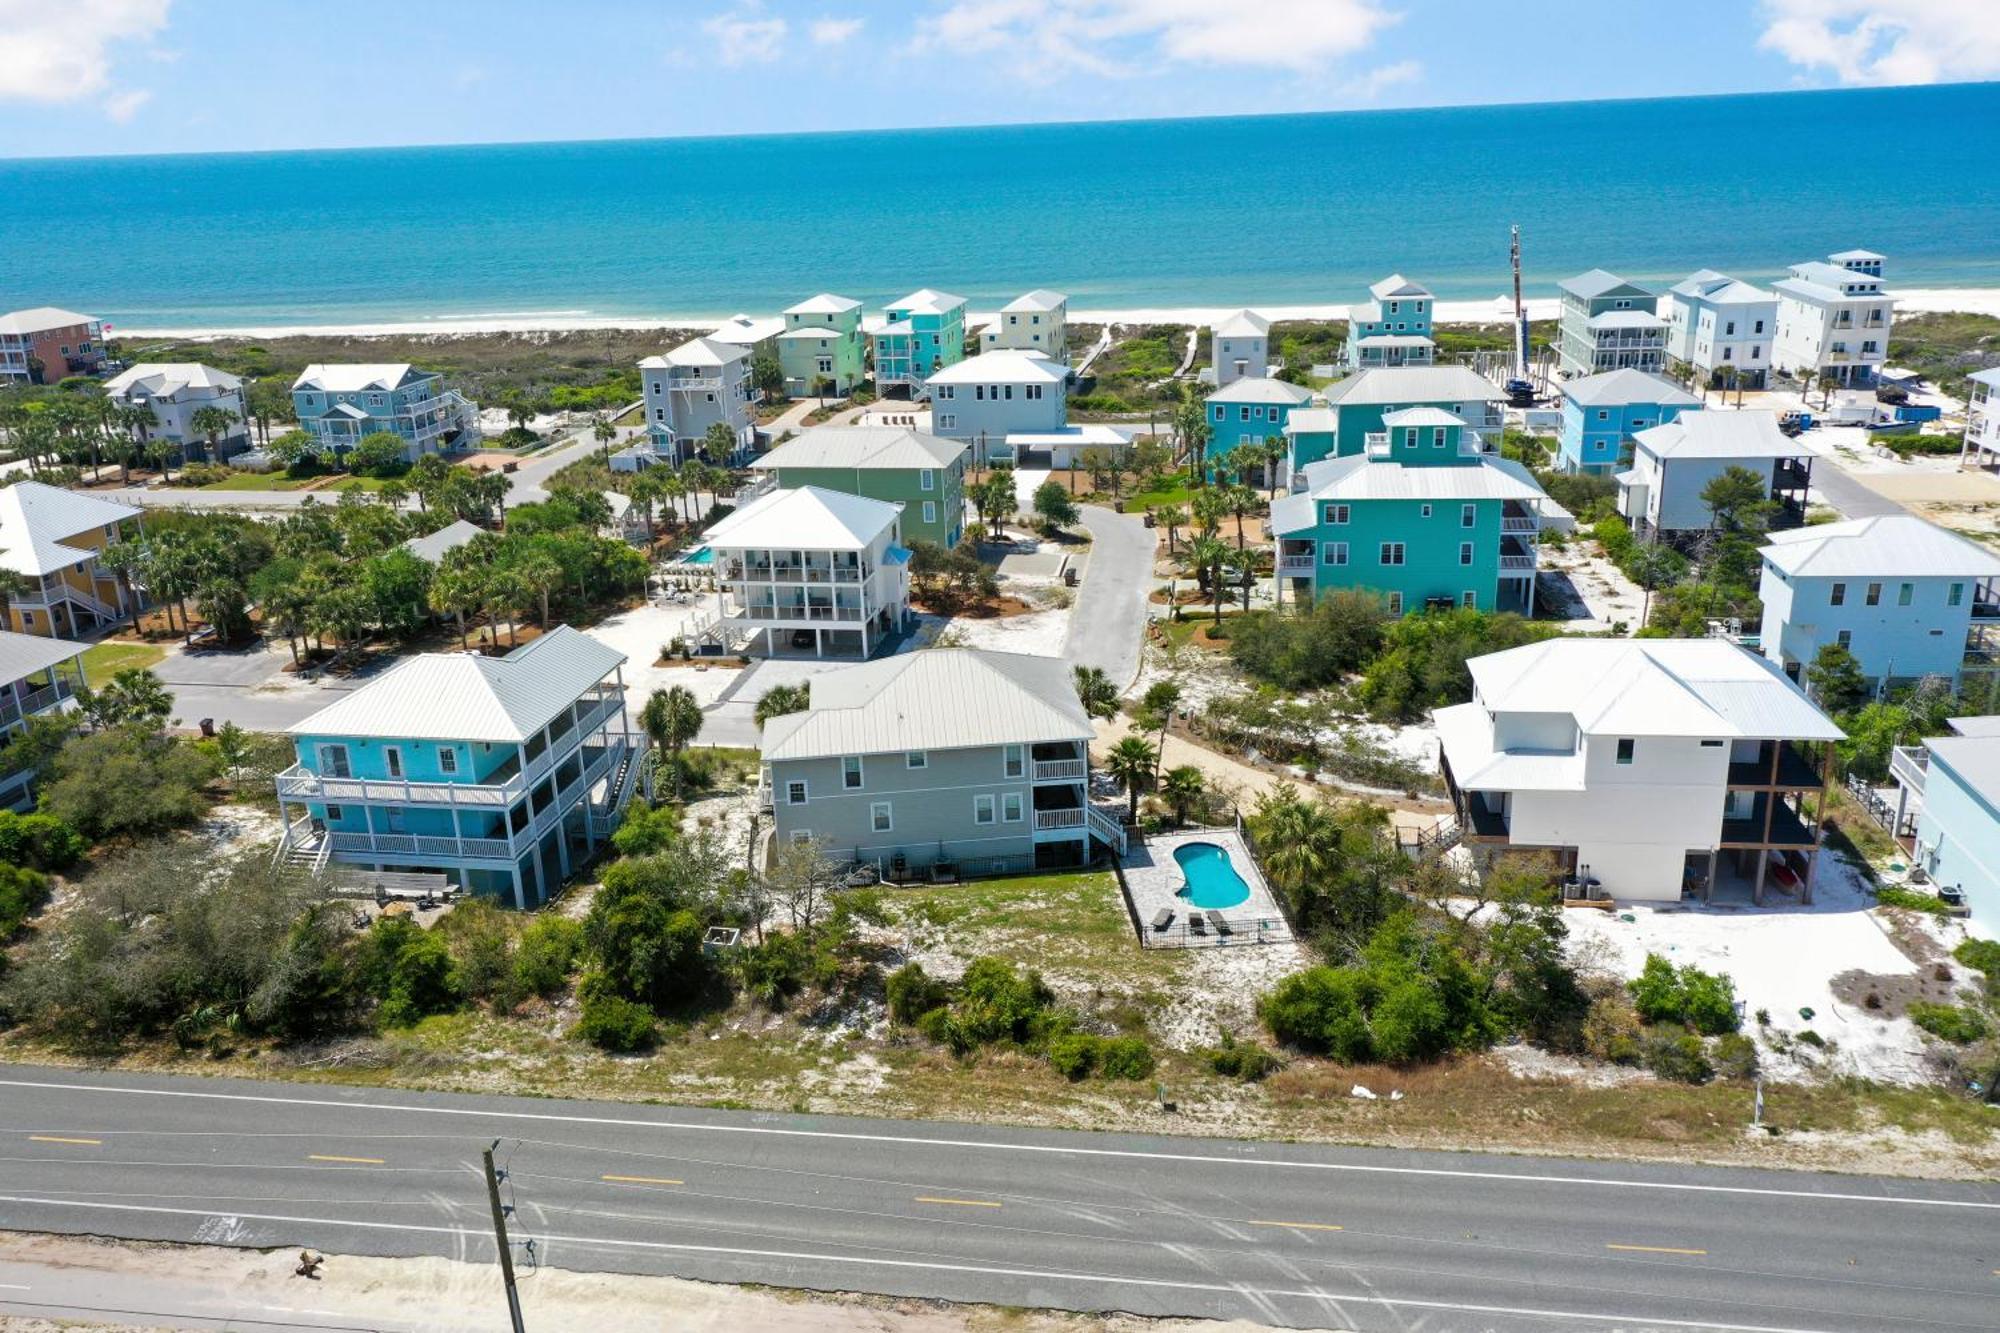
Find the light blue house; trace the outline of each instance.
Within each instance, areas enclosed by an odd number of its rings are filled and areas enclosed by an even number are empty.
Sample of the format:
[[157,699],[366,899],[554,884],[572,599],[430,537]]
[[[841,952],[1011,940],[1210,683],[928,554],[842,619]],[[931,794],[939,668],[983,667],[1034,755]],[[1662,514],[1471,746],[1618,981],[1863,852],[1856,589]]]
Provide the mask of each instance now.
[[924,396],[930,375],[965,358],[965,298],[931,289],[921,289],[886,307],[884,316],[863,323],[872,346],[877,393],[884,393],[896,388],[904,389],[912,399]]
[[1326,409],[1304,408],[1289,415],[1285,430],[1289,443],[1288,476],[1296,477],[1307,465],[1325,458],[1360,456],[1370,439],[1383,431],[1385,415],[1408,407],[1434,407],[1455,415],[1467,428],[1468,439],[1477,439],[1482,447],[1497,450],[1504,423],[1503,392],[1492,382],[1465,366],[1393,366],[1358,372],[1326,388],[1321,394]]
[[279,856],[316,869],[334,861],[384,871],[441,872],[466,890],[499,897],[522,909],[546,902],[573,871],[591,858],[617,825],[644,768],[643,738],[634,732],[625,711],[621,653],[565,625],[500,658],[434,652],[413,657],[292,727],[299,761],[275,779],[284,831]]
[[1815,455],[1780,432],[1775,412],[1763,410],[1687,411],[1668,422],[1632,435],[1632,467],[1614,474],[1619,487],[1618,510],[1643,541],[1659,533],[1676,542],[1711,527],[1714,516],[1702,497],[1707,485],[1732,467],[1746,469],[1768,483],[1769,525],[1775,531],[1802,525]]
[[1662,375],[1626,368],[1563,382],[1558,466],[1565,472],[1606,475],[1627,463],[1631,439],[1637,432],[1672,421],[1683,411],[1700,409],[1703,400]]
[[421,371],[408,364],[366,364],[338,363],[307,365],[292,385],[293,404],[299,427],[314,436],[323,449],[342,454],[370,434],[393,433],[404,439],[408,462],[428,453],[468,451],[482,446],[477,405],[456,392],[443,389],[439,374]]
[[1309,388],[1273,378],[1259,376],[1236,379],[1206,397],[1206,407],[1210,434],[1205,456],[1212,470],[1221,457],[1245,442],[1261,445],[1268,439],[1285,437],[1285,428],[1293,412],[1310,404],[1314,396]]
[[1953,735],[1926,740],[1921,747],[1899,747],[1892,756],[1891,775],[1898,787],[1896,832],[1933,885],[1962,895],[1975,925],[1989,937],[2000,935],[2000,717],[1984,716],[1948,719]]
[[932,403],[932,431],[940,437],[970,442],[979,462],[1012,461],[1015,452],[1009,436],[1046,435],[1061,431],[1067,423],[1068,368],[1038,352],[1001,348],[933,370],[926,388]]
[[1667,324],[1657,313],[1658,297],[1652,291],[1601,269],[1594,269],[1559,283],[1558,370],[1564,377],[1589,375],[1626,367],[1652,371],[1665,368]]
[[1764,655],[1797,680],[1824,644],[1848,647],[1871,682],[1907,682],[1935,675],[1956,684],[1966,670],[1992,670],[2000,661],[2000,592],[2000,554],[1912,515],[1898,514],[1813,526],[1773,534],[1764,548],[1760,592],[1763,609],[1761,639]]
[[1406,365],[1431,365],[1435,359],[1435,344],[1432,334],[1434,296],[1427,288],[1396,274],[1370,286],[1371,300],[1349,308],[1346,365],[1353,370]]
[[1334,588],[1362,588],[1382,594],[1391,615],[1450,605],[1532,613],[1539,533],[1546,526],[1568,526],[1571,517],[1551,500],[1522,465],[1484,452],[1464,420],[1442,409],[1421,406],[1388,413],[1361,454],[1313,462],[1295,482],[1295,493],[1273,502],[1269,527],[1277,540],[1275,596],[1304,606]]

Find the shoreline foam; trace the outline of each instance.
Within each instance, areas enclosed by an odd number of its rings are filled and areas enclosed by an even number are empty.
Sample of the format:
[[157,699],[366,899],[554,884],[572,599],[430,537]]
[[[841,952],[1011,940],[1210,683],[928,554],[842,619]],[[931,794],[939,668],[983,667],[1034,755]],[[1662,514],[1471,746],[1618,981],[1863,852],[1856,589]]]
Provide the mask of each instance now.
[[[118,338],[218,339],[247,337],[270,338],[301,336],[459,336],[505,333],[570,332],[603,329],[633,330],[666,329],[714,330],[721,325],[713,316],[614,317],[566,311],[559,314],[530,312],[356,324],[307,324],[285,325],[228,324],[204,327],[113,327]],[[1894,290],[1898,314],[1954,312],[2000,317],[2000,287]],[[1071,310],[1069,319],[1077,324],[1160,324],[1205,325],[1242,307],[1232,306],[1176,306]],[[1497,296],[1489,301],[1439,301],[1434,321],[1448,325],[1505,323],[1511,316],[1509,298]],[[1349,307],[1346,303],[1253,305],[1249,307],[1273,321],[1346,319]],[[1558,298],[1534,296],[1525,302],[1530,320],[1554,319],[1558,313]],[[968,324],[991,322],[996,311],[968,312]]]

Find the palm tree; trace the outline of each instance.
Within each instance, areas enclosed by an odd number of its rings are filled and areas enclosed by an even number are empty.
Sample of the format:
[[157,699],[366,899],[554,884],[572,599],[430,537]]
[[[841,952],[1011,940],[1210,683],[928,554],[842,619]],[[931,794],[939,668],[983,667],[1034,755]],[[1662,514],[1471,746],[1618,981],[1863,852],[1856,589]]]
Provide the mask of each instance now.
[[1187,558],[1197,571],[1201,586],[1211,596],[1214,606],[1214,624],[1220,624],[1222,606],[1225,593],[1221,567],[1234,554],[1227,545],[1214,536],[1202,536],[1191,545]]
[[1254,489],[1239,482],[1222,489],[1222,494],[1226,497],[1237,524],[1237,548],[1240,553],[1245,549],[1245,536],[1244,519],[1247,512],[1254,511],[1262,499]]
[[213,405],[207,405],[195,410],[189,417],[189,426],[204,438],[210,461],[216,461],[218,438],[239,420],[237,415],[225,408]]
[[594,417],[591,429],[593,436],[600,446],[601,452],[608,464],[611,443],[615,441],[617,434],[617,429],[605,414],[599,413]]
[[12,599],[17,595],[27,592],[33,586],[27,577],[12,570],[0,569],[0,629],[12,630],[13,626]]
[[549,599],[551,592],[561,584],[563,577],[563,567],[554,557],[539,550],[521,558],[514,564],[514,577],[519,580],[524,592],[536,598],[540,604],[540,625],[545,632],[549,627],[550,617]]
[[1157,714],[1159,721],[1159,732],[1158,753],[1163,754],[1165,741],[1174,713],[1181,701],[1183,694],[1182,688],[1178,682],[1172,679],[1158,680],[1146,690],[1144,697],[1144,707]]
[[647,701],[640,714],[641,725],[655,744],[667,751],[674,773],[676,800],[682,793],[684,776],[680,760],[682,749],[698,735],[704,720],[700,707],[691,691],[683,686],[673,686],[667,690],[654,693]]
[[1101,667],[1079,665],[1073,668],[1073,682],[1078,698],[1088,715],[1094,718],[1111,717],[1117,710],[1118,690]]
[[163,481],[171,482],[170,460],[174,452],[174,445],[172,441],[164,439],[148,440],[144,448],[145,455],[153,462],[160,472]]
[[450,614],[455,617],[463,651],[471,651],[466,629],[466,613],[482,605],[484,598],[481,573],[473,568],[447,561],[434,576],[427,594],[427,601],[433,611],[440,614]]
[[1152,781],[1156,766],[1156,750],[1141,736],[1127,736],[1111,747],[1106,757],[1105,770],[1125,787],[1128,795],[1128,818],[1136,821],[1137,803],[1140,792]]
[[779,684],[767,691],[757,702],[754,712],[754,720],[760,730],[774,718],[803,711],[810,706],[809,684],[802,682],[795,684]]
[[1265,826],[1258,841],[1265,869],[1277,886],[1293,895],[1307,884],[1327,880],[1337,871],[1341,858],[1340,827],[1334,813],[1323,801],[1301,799],[1291,787],[1282,787],[1259,803]]
[[1204,536],[1212,537],[1219,531],[1222,520],[1230,513],[1231,505],[1228,497],[1217,490],[1210,488],[1198,492],[1191,501],[1193,516]]
[[1205,779],[1200,769],[1192,765],[1179,765],[1166,773],[1161,784],[1162,794],[1174,809],[1177,822],[1184,825],[1188,822],[1188,812],[1205,794]]
[[1155,513],[1155,522],[1166,529],[1170,554],[1176,549],[1176,532],[1189,523],[1189,513],[1179,506],[1162,506]]

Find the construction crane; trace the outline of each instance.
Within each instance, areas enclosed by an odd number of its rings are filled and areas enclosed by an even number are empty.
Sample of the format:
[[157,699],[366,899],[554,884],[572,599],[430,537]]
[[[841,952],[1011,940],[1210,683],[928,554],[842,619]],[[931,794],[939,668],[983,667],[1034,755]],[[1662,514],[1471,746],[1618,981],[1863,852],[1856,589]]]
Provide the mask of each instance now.
[[1510,227],[1510,252],[1513,286],[1514,310],[1514,357],[1513,374],[1505,386],[1511,401],[1518,406],[1533,405],[1534,387],[1529,375],[1529,328],[1522,291],[1520,229],[1516,223]]

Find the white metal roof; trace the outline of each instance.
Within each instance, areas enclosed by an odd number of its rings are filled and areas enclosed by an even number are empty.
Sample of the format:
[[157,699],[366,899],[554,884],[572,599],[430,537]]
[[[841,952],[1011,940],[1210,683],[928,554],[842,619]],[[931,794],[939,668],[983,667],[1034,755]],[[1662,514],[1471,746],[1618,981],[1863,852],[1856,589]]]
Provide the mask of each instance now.
[[97,322],[93,317],[53,307],[38,307],[11,312],[0,316],[0,333],[15,334],[32,334],[50,330],[90,324]]
[[1929,576],[1978,578],[2000,576],[2000,553],[1910,514],[1897,514],[1805,527],[1770,535],[1761,553],[1766,562],[1789,575],[1828,576]]
[[663,354],[642,359],[638,364],[641,368],[660,369],[677,366],[704,368],[722,368],[746,359],[750,354],[746,347],[705,336],[695,338]]
[[764,759],[771,763],[817,758],[1064,741],[1087,741],[1094,733],[1092,723],[1077,699],[1068,665],[1060,658],[963,649],[924,649],[816,676],[809,682],[810,708],[766,723],[763,740]]
[[1595,329],[1606,328],[1652,328],[1664,326],[1665,321],[1655,313],[1636,310],[1614,310],[1604,312],[1590,318],[1587,322],[1587,327]]
[[1422,285],[1407,279],[1399,272],[1372,285],[1369,289],[1372,296],[1379,300],[1397,299],[1428,298],[1433,294]]
[[1709,293],[1735,281],[1719,271],[1703,268],[1696,271],[1669,289],[1673,295],[1699,299],[1705,299]]
[[1883,262],[1886,257],[1881,254],[1864,249],[1850,249],[1829,256],[1830,260],[1836,264],[1844,264],[1848,262]]
[[1244,376],[1208,395],[1207,401],[1228,404],[1304,404],[1310,402],[1314,394],[1310,388],[1267,376]]
[[1926,738],[1923,742],[1932,763],[1948,770],[1966,787],[1989,806],[2000,809],[2000,739],[1990,735]]
[[1462,417],[1447,410],[1432,406],[1423,406],[1402,409],[1385,413],[1382,419],[1385,427],[1396,428],[1454,426],[1463,428],[1469,425]]
[[391,391],[413,380],[427,377],[428,372],[417,371],[410,363],[319,363],[306,366],[294,382],[293,389],[314,389],[324,392]]
[[1337,415],[1332,409],[1323,407],[1302,407],[1289,413],[1282,432],[1289,437],[1304,434],[1334,433],[1337,428]]
[[1226,337],[1264,337],[1268,335],[1270,321],[1248,309],[1242,309],[1220,319],[1212,325],[1212,333]]
[[902,507],[894,503],[838,492],[815,486],[775,489],[719,521],[704,534],[709,545],[721,549],[864,550],[895,523]]
[[106,395],[123,398],[140,388],[149,397],[168,397],[184,388],[210,388],[232,391],[241,389],[241,378],[202,363],[163,363],[142,362],[133,365],[104,384]]
[[1724,639],[1607,639],[1557,638],[1471,659],[1468,663],[1481,702],[1489,711],[1571,715],[1585,734],[1599,735],[1820,740],[1841,739],[1842,731],[1768,660]]
[[27,576],[40,576],[73,566],[95,554],[91,549],[63,544],[67,538],[137,517],[141,509],[29,480],[0,488],[0,566]]
[[1022,295],[1002,308],[1002,313],[1036,313],[1052,311],[1066,305],[1066,295],[1047,289],[1035,289]]
[[1055,431],[1039,432],[1009,432],[1004,439],[1007,444],[1035,449],[1068,445],[1080,445],[1121,447],[1131,442],[1130,430],[1100,423],[1078,423],[1064,426]]
[[905,311],[911,314],[941,314],[966,305],[963,297],[933,289],[925,288],[911,293],[900,300],[890,304],[889,309]]
[[861,302],[829,293],[823,292],[787,308],[783,314],[818,314],[827,315],[844,313],[860,308]]
[[1621,288],[1629,288],[1643,295],[1652,295],[1646,289],[1600,267],[1559,282],[1560,289],[1588,300],[1608,294]]
[[1022,349],[995,349],[942,368],[929,377],[929,384],[1020,383],[1056,384],[1066,381],[1067,370],[1041,353]]
[[1722,458],[1771,459],[1804,455],[1809,451],[1787,439],[1778,428],[1776,413],[1769,411],[1744,410],[1702,411],[1684,413],[1671,422],[1639,431],[1632,437],[1637,445],[1658,458]]
[[804,430],[799,436],[751,462],[753,469],[773,471],[788,468],[936,469],[948,467],[971,447],[965,442],[942,439],[932,434],[901,427],[825,426]]
[[1623,406],[1635,404],[1649,404],[1665,406],[1701,407],[1703,400],[1664,376],[1631,368],[1623,368],[1564,382],[1561,393],[1582,406]]
[[1457,365],[1370,368],[1356,373],[1326,388],[1322,393],[1329,406],[1358,405],[1406,405],[1500,400],[1505,395],[1494,383],[1466,367]]
[[1278,499],[1271,507],[1271,529],[1278,533],[1297,532],[1316,525],[1315,501],[1328,500],[1517,500],[1535,506],[1553,520],[1568,519],[1567,511],[1550,499],[1522,464],[1493,456],[1442,464],[1416,465],[1352,455],[1313,463],[1304,468],[1305,491]]
[[427,653],[408,658],[372,682],[287,729],[292,735],[521,743],[536,734],[586,690],[624,663],[626,655],[568,626],[559,626],[501,659],[469,654]]
[[[1877,299],[1885,295],[1881,288],[1882,279],[1876,275],[1858,272],[1820,261],[1810,261],[1791,266],[1791,276],[1774,284],[1778,291],[1822,301]],[[1844,289],[1858,285],[1862,290],[1851,292]]]
[[1972,373],[1968,378],[1991,388],[2000,389],[2000,365]]
[[709,336],[713,340],[734,345],[747,346],[777,337],[786,329],[786,320],[781,316],[759,318],[740,313],[731,317]]
[[1580,753],[1514,752],[1494,748],[1492,716],[1476,702],[1435,709],[1432,715],[1442,750],[1450,763],[1454,780],[1462,790],[1513,791],[1546,791],[1583,790],[1584,764]]
[[65,639],[0,630],[0,684],[11,684],[22,680],[34,673],[78,657],[89,649],[90,645]]
[[1422,346],[1427,347],[1435,347],[1435,339],[1420,335],[1396,334],[1380,334],[1361,337],[1356,344],[1361,347],[1406,348]]
[[778,341],[795,340],[825,340],[836,339],[844,336],[841,331],[830,326],[814,325],[803,325],[787,330],[777,335]]
[[438,564],[446,553],[470,542],[484,530],[466,520],[460,519],[432,533],[406,540],[403,544],[404,548],[431,564]]

